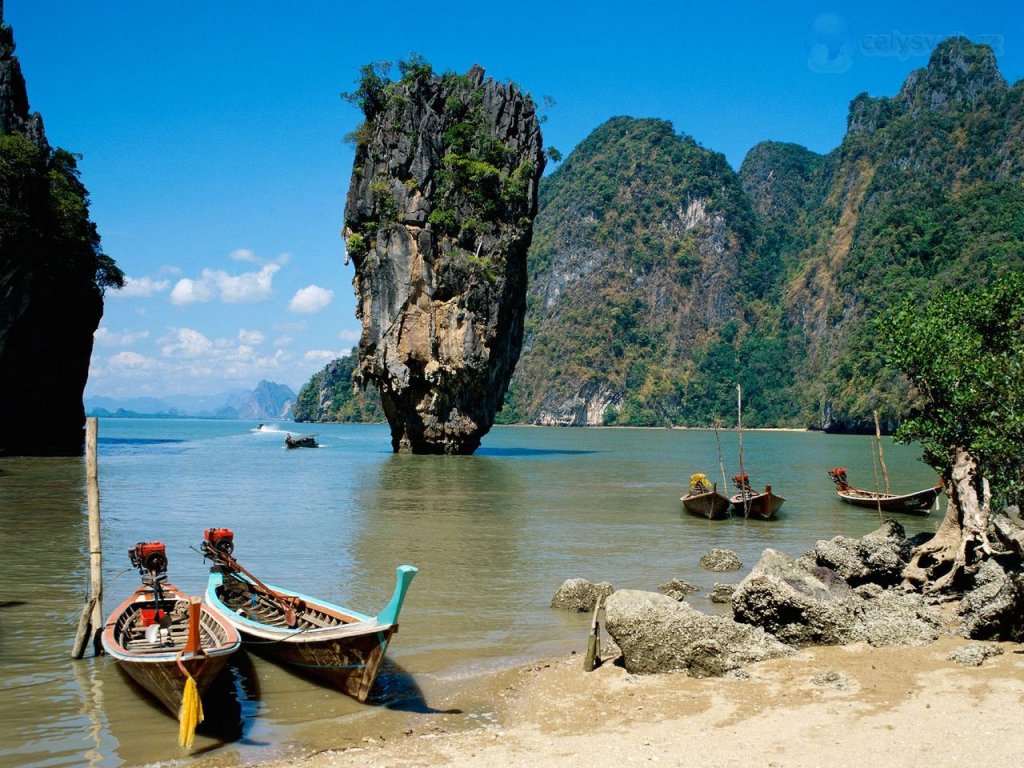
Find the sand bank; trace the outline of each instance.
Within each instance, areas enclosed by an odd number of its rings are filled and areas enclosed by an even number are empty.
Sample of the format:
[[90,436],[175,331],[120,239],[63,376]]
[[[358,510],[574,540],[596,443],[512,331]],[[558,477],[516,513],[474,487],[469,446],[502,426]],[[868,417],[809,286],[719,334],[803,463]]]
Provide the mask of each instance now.
[[699,766],[816,766],[869,768],[876,766],[1024,765],[1024,732],[1019,725],[1024,706],[1024,647],[1014,644],[988,644],[1004,651],[973,668],[949,660],[950,653],[976,643],[946,636],[928,647],[873,648],[866,645],[811,648],[791,657],[751,665],[734,678],[694,679],[684,675],[637,676],[610,662],[591,673],[583,672],[580,654],[537,663],[467,683],[431,704],[434,714],[391,713],[360,738],[322,744],[322,749],[263,764],[261,768],[324,768],[346,766],[543,766],[649,764]]

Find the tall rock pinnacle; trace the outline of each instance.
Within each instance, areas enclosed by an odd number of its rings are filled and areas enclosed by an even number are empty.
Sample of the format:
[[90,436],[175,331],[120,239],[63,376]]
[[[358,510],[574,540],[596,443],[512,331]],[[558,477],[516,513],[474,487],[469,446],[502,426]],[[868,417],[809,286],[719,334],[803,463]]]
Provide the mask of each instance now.
[[520,353],[526,304],[526,260],[537,203],[537,186],[544,167],[542,138],[533,102],[514,85],[493,82],[476,65],[464,75],[435,75],[424,62],[401,63],[402,79],[391,83],[372,67],[364,67],[360,89],[353,96],[367,118],[356,134],[357,151],[345,211],[346,249],[356,268],[354,284],[362,326],[357,379],[379,389],[396,452],[471,454],[492,425]]
[[82,453],[84,419],[83,392],[88,376],[93,337],[103,312],[103,289],[123,285],[123,273],[100,249],[96,227],[88,218],[88,193],[80,181],[74,156],[66,151],[49,147],[39,113],[30,113],[25,81],[16,56],[12,29],[3,23],[0,0],[0,455],[73,455]]

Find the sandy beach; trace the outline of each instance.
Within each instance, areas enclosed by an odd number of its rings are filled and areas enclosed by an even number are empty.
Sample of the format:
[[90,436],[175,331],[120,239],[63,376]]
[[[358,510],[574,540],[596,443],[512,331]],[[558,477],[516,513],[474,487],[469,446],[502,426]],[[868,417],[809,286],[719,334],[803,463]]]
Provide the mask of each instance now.
[[[429,701],[436,714],[392,713],[359,739],[341,739],[318,750],[262,764],[262,768],[326,768],[338,766],[538,766],[648,764],[713,767],[724,766],[880,766],[1024,765],[1024,733],[1019,724],[1024,705],[1024,646],[1005,643],[979,643],[948,635],[926,647],[873,648],[866,645],[808,648],[791,657],[753,664],[731,678],[694,679],[684,675],[637,676],[608,661],[592,672],[584,672],[580,653],[528,665],[461,685],[442,701]],[[951,661],[950,653],[974,644],[1003,651],[975,667]]]

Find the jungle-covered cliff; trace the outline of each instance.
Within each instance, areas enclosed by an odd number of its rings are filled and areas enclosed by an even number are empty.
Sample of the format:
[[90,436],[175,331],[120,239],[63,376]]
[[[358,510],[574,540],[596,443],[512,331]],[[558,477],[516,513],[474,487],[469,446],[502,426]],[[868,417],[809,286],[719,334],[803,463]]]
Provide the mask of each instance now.
[[74,154],[49,147],[39,113],[30,113],[26,84],[16,56],[12,29],[3,23],[0,2],[0,455],[74,455],[82,452],[84,419],[83,393],[87,378],[94,333],[102,316],[104,287],[123,285],[123,274],[102,251],[95,225],[89,219],[88,194],[79,177]]
[[908,292],[922,302],[941,301],[945,289],[984,284],[1000,273],[1024,268],[1024,83],[1006,84],[989,48],[958,37],[939,44],[926,67],[913,72],[896,96],[857,95],[851,102],[844,141],[825,156],[793,144],[766,142],[753,147],[736,173],[723,158],[661,120],[617,117],[598,127],[542,182],[529,265],[529,289],[523,349],[499,421],[550,424],[708,425],[716,418],[733,423],[737,383],[743,385],[745,425],[810,427],[844,431],[874,430],[872,411],[879,410],[884,429],[891,429],[914,403],[907,382],[888,367],[872,321],[898,297]]

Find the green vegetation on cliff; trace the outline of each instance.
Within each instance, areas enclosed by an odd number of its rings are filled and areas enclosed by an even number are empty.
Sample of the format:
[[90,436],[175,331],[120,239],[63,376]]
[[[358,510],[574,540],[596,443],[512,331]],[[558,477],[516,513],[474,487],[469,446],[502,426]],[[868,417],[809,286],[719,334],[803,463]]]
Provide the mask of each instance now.
[[340,422],[345,423],[384,422],[385,418],[378,392],[371,388],[362,391],[354,382],[353,376],[358,366],[358,357],[354,352],[328,364],[324,369],[317,373],[300,389],[293,410],[293,419],[297,422]]
[[114,262],[102,252],[98,233],[88,214],[88,194],[80,180],[75,156],[62,149],[50,151],[17,134],[0,135],[0,244],[3,248],[5,269],[38,270],[40,274],[94,283],[98,290],[123,286],[124,275]]

